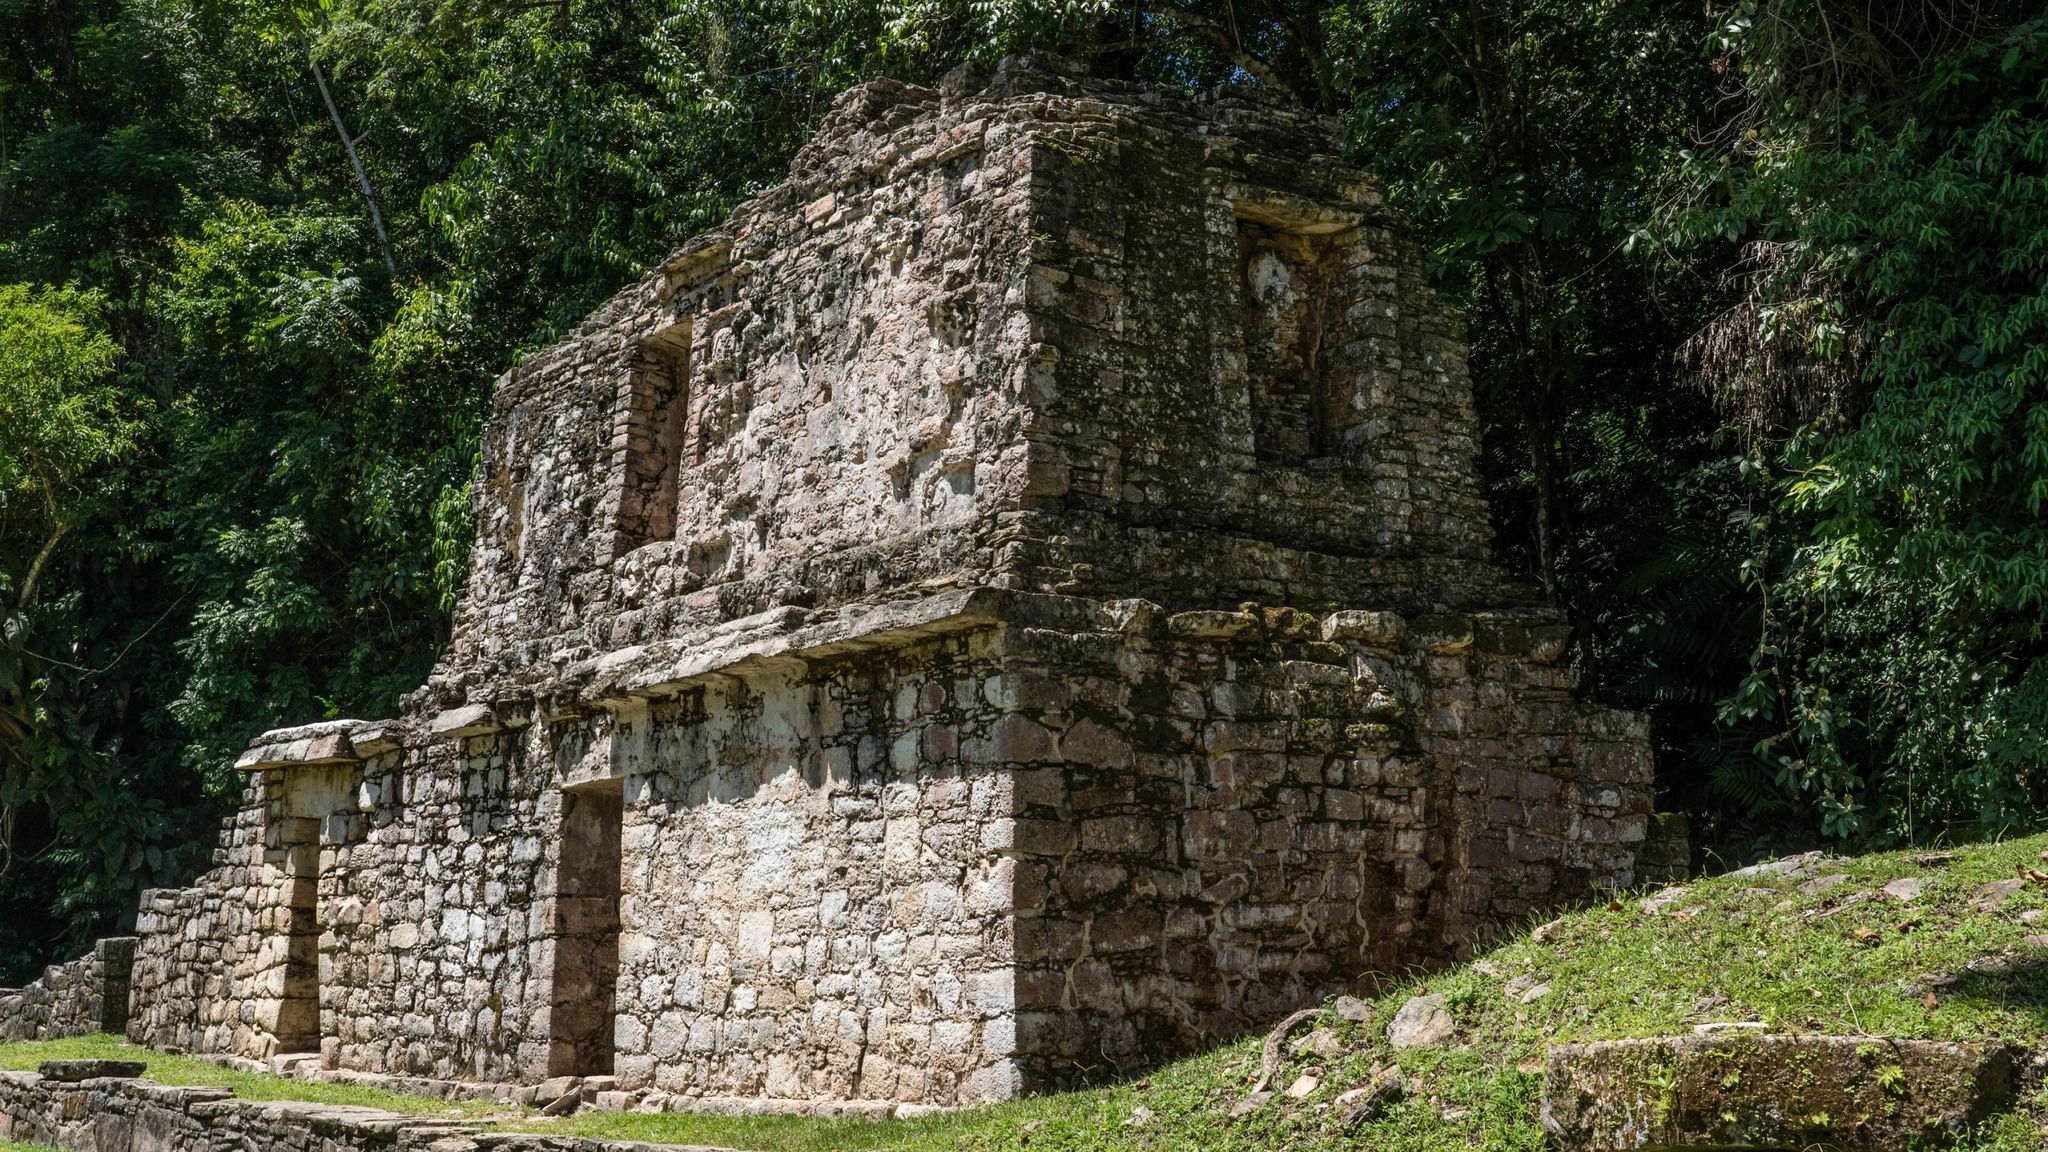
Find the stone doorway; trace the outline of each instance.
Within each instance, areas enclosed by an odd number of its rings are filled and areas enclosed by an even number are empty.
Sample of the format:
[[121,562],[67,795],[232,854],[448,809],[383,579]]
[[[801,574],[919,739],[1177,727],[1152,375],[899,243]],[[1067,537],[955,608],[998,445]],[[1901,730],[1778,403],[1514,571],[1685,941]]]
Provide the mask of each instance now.
[[279,871],[279,898],[283,906],[283,973],[272,1031],[276,1054],[312,1054],[322,1049],[320,937],[323,931],[319,913],[324,850],[345,837],[346,809],[353,796],[355,777],[352,766],[322,763],[283,773],[277,780],[267,830],[266,857]]
[[613,1072],[615,1008],[619,955],[623,796],[622,781],[609,779],[565,789],[556,891],[555,960],[551,1000],[548,1075],[606,1076]]
[[[278,1052],[289,1054],[319,1052],[321,1042],[318,899],[318,845],[316,841],[290,845],[283,888],[288,910],[283,994],[277,1010],[275,1034]],[[303,823],[317,826],[317,821],[307,820]]]

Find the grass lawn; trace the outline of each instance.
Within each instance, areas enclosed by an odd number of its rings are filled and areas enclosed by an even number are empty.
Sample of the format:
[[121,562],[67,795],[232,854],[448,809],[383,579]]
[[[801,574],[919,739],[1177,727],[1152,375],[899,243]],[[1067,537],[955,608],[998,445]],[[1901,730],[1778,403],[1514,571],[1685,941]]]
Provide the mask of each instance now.
[[[127,1055],[149,1061],[152,1076],[173,1083],[228,1084],[250,1098],[298,1097],[468,1118],[503,1129],[790,1152],[1028,1149],[1032,1152],[1141,1152],[1370,1149],[1377,1152],[1535,1152],[1546,1145],[1536,1121],[1544,1047],[1551,1043],[1678,1033],[1706,1021],[1759,1020],[1782,1032],[2005,1041],[2048,1059],[2048,886],[2033,883],[1993,901],[1979,895],[1984,886],[2040,866],[2045,837],[1938,853],[1904,852],[1829,861],[1818,872],[1848,879],[1815,883],[1811,876],[1727,876],[1689,883],[1682,896],[1648,911],[1639,896],[1570,915],[1541,942],[1522,935],[1465,967],[1409,978],[1372,1003],[1371,1019],[1355,1024],[1328,1012],[1319,1023],[1343,1042],[1341,1057],[1295,1056],[1274,1086],[1313,1074],[1320,1086],[1301,1100],[1280,1097],[1240,1119],[1228,1114],[1259,1072],[1256,1037],[1161,1069],[1141,1081],[914,1120],[887,1122],[591,1113],[554,1120],[479,1104],[454,1105],[366,1089],[315,1085],[226,1071],[199,1061],[136,1052],[108,1038],[0,1047],[0,1067],[26,1067],[59,1055]],[[1399,1006],[1424,987],[1447,998],[1460,1029],[1455,1046],[1392,1052],[1384,1046],[1385,1026]],[[1958,1152],[2038,1152],[2047,1144],[2048,1096],[2035,1073],[2019,1111],[1991,1121]],[[1399,1065],[1412,1091],[1375,1121],[1345,1133],[1332,1100],[1388,1065]],[[1879,893],[1886,882],[1917,878],[1921,894],[1907,901]],[[1531,999],[1506,994],[1516,978],[1518,990],[1545,983],[1549,991]]]
[[35,1070],[42,1061],[68,1059],[105,1059],[138,1060],[147,1064],[147,1077],[173,1086],[219,1086],[232,1088],[240,1098],[252,1100],[291,1100],[369,1107],[403,1114],[452,1118],[476,1119],[492,1114],[507,1115],[514,1111],[489,1102],[457,1102],[406,1095],[374,1088],[337,1084],[320,1084],[228,1069],[198,1058],[167,1055],[131,1045],[109,1034],[59,1040],[0,1044],[0,1070]]

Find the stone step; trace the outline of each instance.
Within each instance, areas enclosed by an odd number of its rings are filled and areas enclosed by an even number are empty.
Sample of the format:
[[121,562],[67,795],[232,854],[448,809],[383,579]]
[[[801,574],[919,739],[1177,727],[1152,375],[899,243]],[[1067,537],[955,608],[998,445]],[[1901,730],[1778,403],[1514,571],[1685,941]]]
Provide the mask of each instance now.
[[37,1072],[46,1080],[64,1083],[79,1083],[87,1080],[113,1078],[138,1078],[147,1070],[144,1062],[98,1059],[42,1061]]

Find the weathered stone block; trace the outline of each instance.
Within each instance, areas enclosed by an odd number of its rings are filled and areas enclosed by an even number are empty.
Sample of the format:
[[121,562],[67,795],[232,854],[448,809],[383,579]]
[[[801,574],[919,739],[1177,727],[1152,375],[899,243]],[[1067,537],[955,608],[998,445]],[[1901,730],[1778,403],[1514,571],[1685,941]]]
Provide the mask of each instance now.
[[137,1061],[81,1059],[47,1061],[41,1062],[37,1071],[46,1080],[61,1083],[78,1083],[88,1080],[110,1078],[138,1078],[146,1072],[146,1063]]
[[1824,1147],[1844,1152],[1901,1152],[1945,1144],[2009,1101],[2012,1089],[2011,1055],[1999,1046],[1893,1038],[1716,1034],[1552,1047],[1547,1058],[1541,1122],[1557,1146],[1589,1152],[1693,1152]]
[[1236,639],[1256,632],[1260,626],[1259,620],[1250,613],[1206,610],[1176,613],[1167,619],[1169,633],[1178,639],[1220,641]]

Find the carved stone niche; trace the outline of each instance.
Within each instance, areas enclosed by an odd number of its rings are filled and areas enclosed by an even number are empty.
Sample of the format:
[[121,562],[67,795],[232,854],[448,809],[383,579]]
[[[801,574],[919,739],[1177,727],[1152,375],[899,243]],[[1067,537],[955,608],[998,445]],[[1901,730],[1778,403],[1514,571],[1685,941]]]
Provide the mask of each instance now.
[[1242,333],[1256,455],[1263,464],[1299,465],[1344,451],[1346,431],[1359,422],[1340,380],[1346,365],[1335,364],[1343,339],[1341,315],[1345,306],[1344,255],[1357,239],[1357,220],[1335,218],[1327,206],[1307,204],[1277,193],[1252,193],[1236,201],[1239,280],[1242,305]]

